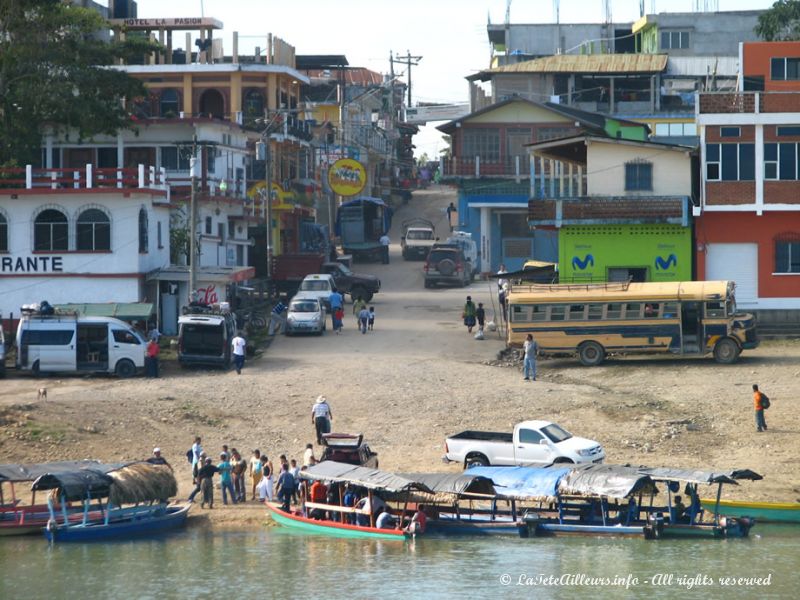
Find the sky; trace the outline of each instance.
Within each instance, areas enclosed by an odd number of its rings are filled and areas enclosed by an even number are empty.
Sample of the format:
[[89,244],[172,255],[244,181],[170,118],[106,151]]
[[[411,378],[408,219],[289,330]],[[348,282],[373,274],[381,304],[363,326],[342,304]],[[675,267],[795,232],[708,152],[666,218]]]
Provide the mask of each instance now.
[[[231,52],[231,32],[239,32],[240,53],[251,51],[256,46],[264,47],[267,33],[272,33],[294,46],[298,54],[345,54],[351,66],[360,66],[388,74],[390,53],[422,57],[418,66],[412,67],[412,102],[467,102],[469,89],[465,77],[489,66],[490,50],[486,29],[487,22],[503,23],[508,0],[148,0],[138,0],[139,18],[207,16],[223,22],[222,36],[226,54]],[[554,0],[511,0],[510,23],[554,23]],[[559,0],[560,23],[602,22],[604,17],[602,0]],[[710,0],[643,0],[647,12],[689,12],[698,4],[715,4]],[[414,140],[418,157],[424,152],[433,158],[446,146],[439,132],[429,125]],[[619,22],[634,21],[639,15],[640,0],[610,0],[613,20]],[[774,0],[717,0],[720,11],[763,9],[771,6]],[[395,73],[406,75],[404,66],[396,66]]]

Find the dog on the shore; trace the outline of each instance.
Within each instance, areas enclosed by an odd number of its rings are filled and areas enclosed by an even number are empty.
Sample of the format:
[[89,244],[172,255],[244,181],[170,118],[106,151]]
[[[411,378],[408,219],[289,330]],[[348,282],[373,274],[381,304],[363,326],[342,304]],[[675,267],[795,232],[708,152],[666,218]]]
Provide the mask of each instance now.
[[43,387],[38,388],[38,393],[37,400],[42,400],[46,401],[47,399],[47,388]]

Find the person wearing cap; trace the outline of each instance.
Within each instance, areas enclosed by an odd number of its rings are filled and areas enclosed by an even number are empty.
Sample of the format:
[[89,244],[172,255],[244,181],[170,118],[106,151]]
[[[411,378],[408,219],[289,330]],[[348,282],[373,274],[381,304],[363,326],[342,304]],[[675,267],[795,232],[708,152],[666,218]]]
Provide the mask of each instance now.
[[312,409],[312,424],[314,424],[317,438],[317,444],[322,444],[322,435],[330,432],[331,428],[332,412],[325,396],[319,395]]
[[153,449],[153,456],[147,459],[147,463],[158,465],[165,465],[172,470],[171,466],[168,462],[161,454],[161,450],[158,446]]
[[462,316],[464,325],[468,328],[468,332],[471,333],[473,328],[476,323],[476,306],[472,300],[471,296],[467,296],[465,304],[462,312]]
[[224,452],[220,454],[220,462],[217,467],[220,476],[223,504],[228,505],[227,495],[230,493],[232,504],[237,504],[236,495],[233,487],[231,471],[232,473],[232,466],[228,458],[228,454]]
[[[209,505],[209,509],[213,509],[213,474],[220,472],[217,466],[213,465],[211,457],[204,457],[203,465],[198,469],[198,488],[202,488],[203,498],[200,508],[204,508],[206,503]],[[190,496],[190,501],[193,499]],[[197,492],[195,491],[192,496]]]

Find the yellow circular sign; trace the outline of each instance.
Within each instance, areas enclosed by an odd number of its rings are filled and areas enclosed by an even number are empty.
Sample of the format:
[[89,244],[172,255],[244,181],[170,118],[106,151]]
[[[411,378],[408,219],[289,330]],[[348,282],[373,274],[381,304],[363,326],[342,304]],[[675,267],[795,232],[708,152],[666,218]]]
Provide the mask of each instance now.
[[359,162],[353,159],[345,158],[338,160],[331,165],[328,172],[328,182],[331,188],[334,193],[343,196],[354,196],[361,192],[365,187],[367,178],[365,167]]

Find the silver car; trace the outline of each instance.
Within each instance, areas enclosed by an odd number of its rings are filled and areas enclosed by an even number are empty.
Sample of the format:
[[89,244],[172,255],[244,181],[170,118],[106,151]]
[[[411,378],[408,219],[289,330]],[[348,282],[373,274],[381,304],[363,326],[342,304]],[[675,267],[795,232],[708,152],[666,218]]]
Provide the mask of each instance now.
[[326,312],[320,300],[316,296],[310,295],[306,295],[302,292],[293,297],[290,302],[286,318],[285,331],[285,335],[289,336],[296,333],[315,333],[321,336],[326,329]]

